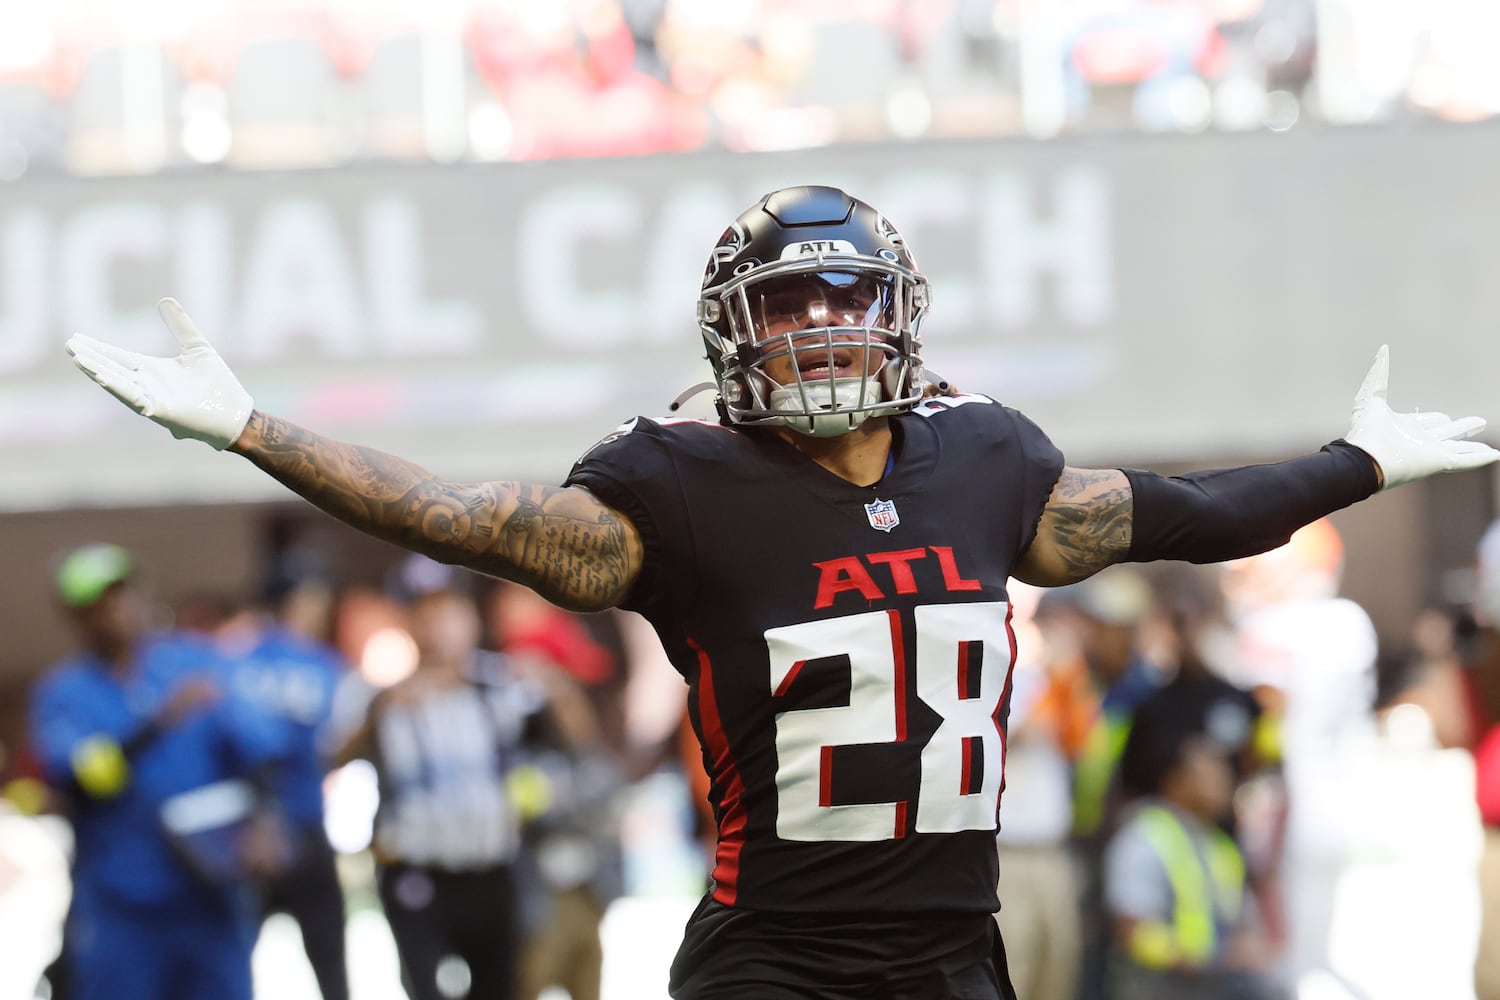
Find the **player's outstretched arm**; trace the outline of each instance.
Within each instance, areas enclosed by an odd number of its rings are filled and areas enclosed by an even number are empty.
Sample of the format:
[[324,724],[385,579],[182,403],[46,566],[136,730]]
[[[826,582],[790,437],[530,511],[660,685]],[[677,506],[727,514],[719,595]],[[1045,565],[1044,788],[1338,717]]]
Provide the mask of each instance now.
[[1387,403],[1388,349],[1382,345],[1356,396],[1348,433],[1316,453],[1280,463],[1198,473],[1169,478],[1142,471],[1064,469],[1039,522],[1037,535],[1017,568],[1016,577],[1035,585],[1054,586],[1078,581],[1118,561],[1144,562],[1167,559],[1206,563],[1243,557],[1283,545],[1297,528],[1378,492],[1439,473],[1483,467],[1500,459],[1500,451],[1469,438],[1485,429],[1483,417],[1450,418],[1442,413],[1394,413]]
[[184,348],[175,359],[140,355],[79,335],[68,340],[68,351],[77,366],[127,406],[169,429],[177,438],[193,438],[241,455],[322,510],[364,532],[440,560],[521,582],[556,604],[575,610],[600,610],[622,601],[641,569],[642,551],[639,535],[630,521],[585,490],[500,481],[466,485],[445,480],[413,463],[377,450],[336,441],[255,409],[249,395],[176,302],[167,298],[160,305],[162,317]]
[[463,485],[442,479],[413,463],[370,448],[334,441],[257,410],[230,450],[240,454],[310,502],[355,528],[434,558],[521,582],[556,604],[573,610],[598,611],[623,601],[641,567],[642,551],[639,536],[630,521],[583,489],[498,481]]

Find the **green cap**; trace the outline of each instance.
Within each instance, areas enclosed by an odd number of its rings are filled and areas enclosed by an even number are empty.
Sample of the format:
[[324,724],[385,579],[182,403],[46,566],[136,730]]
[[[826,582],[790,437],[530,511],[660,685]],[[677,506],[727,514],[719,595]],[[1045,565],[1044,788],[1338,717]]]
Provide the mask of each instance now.
[[86,607],[98,601],[108,588],[129,578],[133,570],[133,557],[123,548],[114,544],[98,543],[84,546],[69,552],[60,563],[56,576],[58,593],[64,604],[73,607]]

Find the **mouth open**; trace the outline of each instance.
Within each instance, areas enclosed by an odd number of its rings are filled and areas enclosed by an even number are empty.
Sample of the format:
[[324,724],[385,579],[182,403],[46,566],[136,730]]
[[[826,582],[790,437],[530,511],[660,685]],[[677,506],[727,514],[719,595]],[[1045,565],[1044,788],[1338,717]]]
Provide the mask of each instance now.
[[797,368],[799,377],[805,381],[832,378],[853,377],[859,374],[856,364],[857,357],[861,352],[851,348],[836,348],[831,351],[823,347],[799,352]]

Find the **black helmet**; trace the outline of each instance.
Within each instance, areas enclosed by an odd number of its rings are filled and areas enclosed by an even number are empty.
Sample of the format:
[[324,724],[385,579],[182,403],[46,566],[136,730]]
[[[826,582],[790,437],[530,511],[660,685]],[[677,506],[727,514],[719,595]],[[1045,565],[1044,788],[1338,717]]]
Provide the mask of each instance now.
[[[876,209],[834,187],[802,186],[773,191],[732,222],[714,248],[706,270],[698,306],[698,318],[719,392],[721,410],[733,423],[787,426],[814,437],[834,436],[856,428],[869,416],[904,411],[920,400],[924,386],[918,325],[929,304],[929,289],[902,237]],[[766,363],[778,361],[786,375],[779,381],[767,374]]]

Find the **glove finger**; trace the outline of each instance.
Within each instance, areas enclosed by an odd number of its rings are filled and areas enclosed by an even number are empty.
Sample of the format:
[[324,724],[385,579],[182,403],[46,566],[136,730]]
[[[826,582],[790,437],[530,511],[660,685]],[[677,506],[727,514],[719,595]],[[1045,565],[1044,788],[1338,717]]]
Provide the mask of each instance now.
[[1388,345],[1382,345],[1377,352],[1373,363],[1366,375],[1355,397],[1356,406],[1361,406],[1372,400],[1385,402],[1387,393],[1389,363],[1388,358]]
[[1449,445],[1450,469],[1473,469],[1482,467],[1500,459],[1500,451],[1479,442],[1459,442]]
[[109,359],[90,351],[81,351],[72,358],[75,365],[99,385],[116,398],[138,412],[149,416],[151,407],[149,398],[131,372]]
[[158,304],[158,311],[165,325],[172,331],[183,348],[204,347],[212,349],[208,342],[176,299],[168,297],[160,300]]
[[101,341],[75,334],[75,338],[95,354],[113,360],[118,364],[132,371],[137,371],[141,369],[147,359],[144,355]]
[[1484,430],[1487,424],[1486,419],[1478,416],[1471,416],[1448,422],[1440,426],[1431,428],[1431,433],[1441,440],[1448,441],[1469,438]]
[[100,384],[108,393],[140,415],[151,417],[154,412],[154,405],[150,397],[133,385],[121,388],[102,382]]
[[65,349],[70,356],[75,356],[82,351],[88,351],[100,356],[107,357],[132,370],[138,370],[145,360],[145,356],[81,334],[75,334],[65,343]]
[[1492,447],[1482,442],[1476,441],[1453,441],[1444,443],[1445,450],[1452,454],[1483,454],[1493,452],[1500,454]]
[[71,358],[74,364],[102,386],[109,388],[133,383],[138,384],[133,371],[110,358],[92,350],[81,350]]
[[1420,411],[1406,415],[1413,418],[1418,426],[1425,429],[1430,429],[1450,422],[1451,418],[1447,414],[1436,411]]

